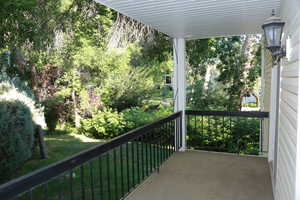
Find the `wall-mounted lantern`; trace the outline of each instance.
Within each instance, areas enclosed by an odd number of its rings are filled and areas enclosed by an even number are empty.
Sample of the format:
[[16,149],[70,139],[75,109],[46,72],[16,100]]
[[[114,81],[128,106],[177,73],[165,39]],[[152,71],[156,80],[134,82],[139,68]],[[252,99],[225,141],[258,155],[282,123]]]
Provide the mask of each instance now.
[[282,47],[281,41],[283,32],[284,22],[282,22],[280,18],[275,16],[275,12],[273,9],[272,15],[271,17],[266,20],[266,21],[262,26],[262,27],[264,31],[266,42],[266,48],[270,50],[275,61],[277,61],[286,55],[286,52],[284,47]]

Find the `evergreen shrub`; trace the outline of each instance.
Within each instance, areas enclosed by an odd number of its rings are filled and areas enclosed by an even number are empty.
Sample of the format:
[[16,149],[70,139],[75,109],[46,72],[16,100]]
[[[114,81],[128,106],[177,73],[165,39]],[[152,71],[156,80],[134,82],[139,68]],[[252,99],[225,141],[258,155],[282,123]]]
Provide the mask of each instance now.
[[34,142],[33,135],[35,128],[30,109],[23,103],[19,101],[0,101],[0,165],[0,179],[8,176],[12,174],[14,170],[21,167],[24,162],[30,158],[32,154],[33,142]]
[[16,78],[12,79],[7,76],[2,74],[0,77],[0,178],[6,178],[3,176],[10,176],[14,170],[21,167],[23,163],[31,157],[34,143],[34,135],[37,125],[39,125],[43,128],[46,128],[46,125],[43,110],[35,101],[32,91],[24,84]]

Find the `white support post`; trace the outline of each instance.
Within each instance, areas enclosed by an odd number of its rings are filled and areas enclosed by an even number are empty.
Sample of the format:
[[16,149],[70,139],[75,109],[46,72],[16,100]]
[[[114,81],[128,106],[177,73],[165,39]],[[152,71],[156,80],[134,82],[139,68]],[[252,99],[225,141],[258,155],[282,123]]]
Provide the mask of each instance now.
[[174,66],[174,83],[173,87],[175,103],[174,106],[174,110],[175,112],[182,111],[182,142],[181,151],[185,151],[186,147],[186,128],[185,119],[186,97],[186,77],[185,60],[186,56],[185,49],[185,39],[181,38],[174,38],[173,43]]
[[268,160],[271,164],[272,168],[272,180],[273,188],[275,188],[277,175],[277,162],[278,142],[278,133],[279,113],[279,108],[280,88],[280,64],[276,64],[275,66],[274,63],[272,68],[271,87],[270,112],[269,139],[269,147]]

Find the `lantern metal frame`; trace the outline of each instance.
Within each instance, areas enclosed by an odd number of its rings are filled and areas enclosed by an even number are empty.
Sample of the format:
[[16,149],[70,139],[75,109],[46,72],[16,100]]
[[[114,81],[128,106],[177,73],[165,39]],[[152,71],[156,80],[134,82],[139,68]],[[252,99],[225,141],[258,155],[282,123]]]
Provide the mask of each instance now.
[[[286,56],[286,51],[284,46],[282,46],[281,41],[283,32],[283,28],[285,24],[285,22],[281,21],[281,18],[275,16],[275,13],[273,9],[272,15],[271,17],[266,20],[266,21],[262,26],[262,27],[264,31],[265,38],[267,41],[267,45],[266,47],[272,54],[274,60],[277,61]],[[273,35],[274,39],[279,39],[279,41],[272,42],[275,44],[268,44],[268,39],[267,37],[271,34],[267,34],[267,27],[275,27],[280,28],[280,35],[279,37],[275,37],[275,28],[271,28],[270,30],[274,32],[270,35]]]

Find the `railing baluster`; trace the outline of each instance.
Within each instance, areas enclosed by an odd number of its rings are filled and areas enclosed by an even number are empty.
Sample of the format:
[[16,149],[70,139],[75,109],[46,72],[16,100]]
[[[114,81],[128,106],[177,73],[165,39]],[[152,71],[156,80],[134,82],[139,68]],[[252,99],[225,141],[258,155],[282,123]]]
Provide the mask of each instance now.
[[131,191],[130,190],[130,177],[129,179],[130,175],[129,172],[130,174],[129,161],[129,154],[128,141],[126,144],[126,167],[127,165],[126,169],[127,181],[127,192]]
[[176,135],[175,124],[175,120],[172,120],[172,135],[173,139],[172,143],[173,149],[173,154],[176,150]]
[[33,189],[29,190],[28,195],[28,200],[32,200],[33,199],[32,194],[32,190]]
[[[240,145],[239,147],[240,143],[240,133],[237,133],[237,153],[240,154]],[[236,120],[236,125],[239,126],[239,117],[237,117]]]
[[162,160],[161,164],[165,161],[166,157],[166,149],[167,151],[166,146],[166,138],[168,130],[168,127],[166,122],[164,125],[164,131],[162,133]]
[[201,133],[201,143],[200,141],[201,148],[203,148],[204,140],[204,117],[202,114],[201,119],[201,130],[202,128]]
[[121,196],[125,195],[124,194],[124,182],[123,167],[123,147],[122,144],[119,148],[120,154],[120,166],[121,170],[120,168],[121,174]]
[[70,178],[69,176],[70,180],[70,199],[73,200],[74,199],[74,195],[73,182],[73,170],[71,170],[69,174]]
[[166,137],[167,137],[166,144],[167,148],[167,152],[166,156],[167,154],[167,160],[170,156],[172,147],[171,149],[171,138],[172,140],[171,133],[171,122],[166,123],[168,124],[168,131]]
[[58,178],[60,179],[59,184],[60,182],[59,194],[58,198],[59,196],[59,200],[62,200],[63,198],[64,184],[65,179],[65,175],[63,174]]
[[164,124],[161,126],[160,139],[160,167],[164,159],[164,150],[165,152],[164,145],[164,137],[166,130],[166,124]]
[[172,143],[172,121],[168,123],[169,129],[168,127],[167,142],[167,154],[168,158],[171,156],[172,146],[171,147]]
[[158,160],[157,165],[157,171],[159,172],[160,165],[162,158],[162,153],[161,142],[162,144],[161,139],[162,141],[161,135],[163,127],[161,126],[159,129],[158,135],[157,148],[157,162]]
[[117,170],[117,163],[116,158],[117,160],[116,152],[116,148],[114,148],[113,151],[113,161],[114,177],[114,188],[115,192],[114,190],[115,199],[118,200],[118,185]]
[[137,158],[137,184],[141,183],[140,182],[140,150],[139,152],[140,147],[139,140],[141,138],[138,138],[136,144]]
[[150,172],[152,173],[154,169],[154,163],[153,148],[154,150],[153,145],[154,147],[153,142],[153,132],[152,130],[150,137],[150,170],[151,168]]
[[207,116],[208,124],[208,135],[210,139],[211,142],[212,136],[210,124],[210,116]]
[[156,162],[155,166],[157,171],[159,170],[159,138],[160,140],[159,135],[160,130],[161,126],[158,130],[158,134],[156,131],[155,144],[156,144],[155,147],[155,157],[156,161],[155,164]]
[[94,181],[93,164],[93,161],[90,161],[89,164],[90,177],[91,191],[92,200],[96,199],[95,198]]
[[173,132],[174,134],[174,122],[172,119],[170,126],[170,145],[169,143],[170,147],[170,157],[174,152],[174,141],[175,143]]
[[224,128],[225,124],[224,126],[225,122],[224,115],[222,118],[222,133],[223,137],[222,135],[223,139],[222,137],[223,141],[225,138],[225,126]]
[[149,165],[151,165],[149,161],[149,146],[150,148],[149,143],[149,137],[148,135],[149,133],[145,135],[145,139],[146,151],[146,170],[147,168],[146,173],[147,178],[149,175]]
[[48,200],[48,183],[49,182],[45,183],[43,187],[44,187],[44,200]]
[[175,143],[176,151],[180,150],[179,149],[179,129],[178,126],[179,128],[178,119],[175,119]]
[[145,146],[144,141],[144,136],[142,136],[141,139],[141,144],[140,142],[141,148],[141,168],[142,176],[142,180],[144,180],[145,176],[145,169],[144,154],[144,144]]
[[81,199],[84,200],[85,198],[85,192],[84,177],[84,167],[82,164],[80,167],[80,172],[81,186]]
[[171,127],[172,126],[171,122],[168,122],[168,126],[167,141],[167,158],[169,158],[171,154],[171,149],[172,151],[171,144],[172,140],[171,131],[172,130]]
[[100,193],[99,191],[100,195],[100,199],[104,199],[103,194],[103,186],[104,188],[103,181],[103,170],[102,163],[102,159],[101,155],[98,159],[99,169],[99,185],[100,183],[99,187]]
[[110,179],[110,153],[109,151],[106,155],[106,159],[107,175],[107,187],[108,191],[107,193],[108,195],[108,199],[111,200],[112,198],[111,192]]
[[136,186],[135,185],[135,169],[134,171],[135,167],[134,150],[134,141],[132,141],[131,146],[131,152],[132,156],[131,154],[132,158],[132,187]]
[[178,120],[178,127],[179,141],[179,150],[182,146],[182,124],[181,120],[183,118],[181,118],[179,119]]
[[197,116],[195,114],[194,119],[194,134],[193,132],[194,136],[197,136],[197,127],[196,129],[197,125],[196,124],[197,120]]
[[264,128],[266,124],[266,123],[269,121],[263,118],[261,119],[260,120],[260,129],[261,127],[260,136],[261,136],[260,139],[260,154],[264,155],[263,154],[265,153],[264,148],[264,140],[265,142],[264,134],[265,128]]

